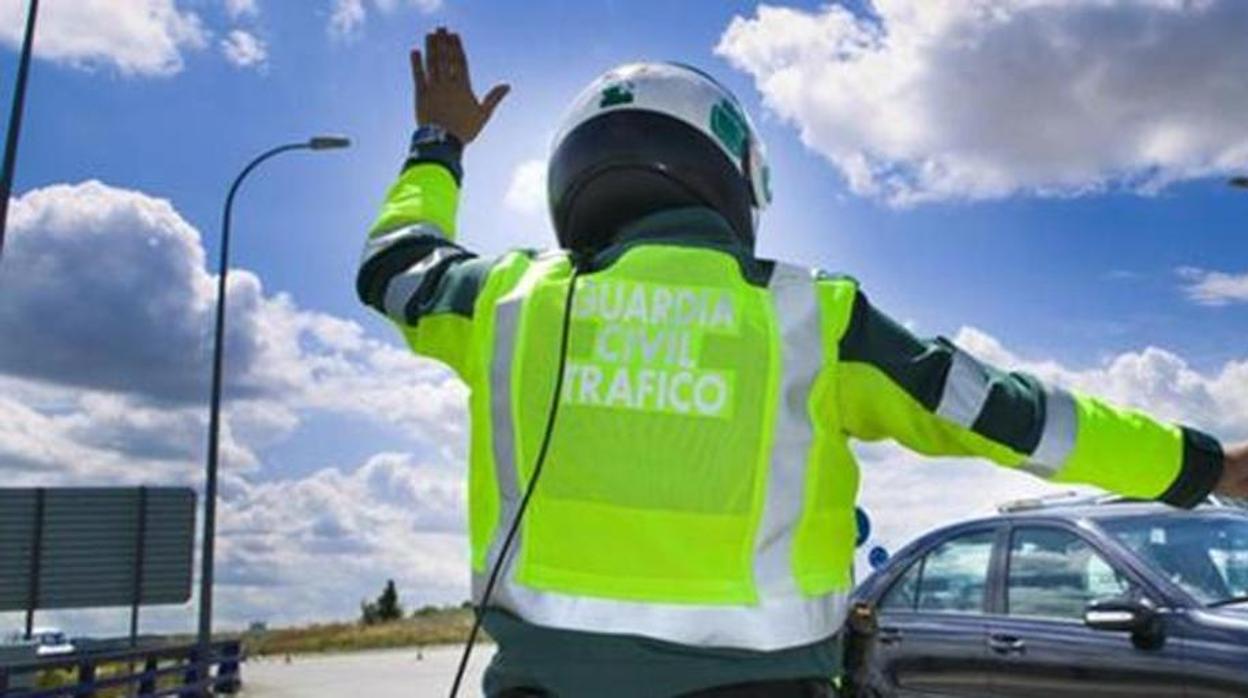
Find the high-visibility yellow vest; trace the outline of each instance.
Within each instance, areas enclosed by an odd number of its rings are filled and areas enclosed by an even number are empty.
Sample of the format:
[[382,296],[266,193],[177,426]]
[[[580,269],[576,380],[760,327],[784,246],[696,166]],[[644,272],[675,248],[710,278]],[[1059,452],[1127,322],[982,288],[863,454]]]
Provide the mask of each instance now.
[[[684,208],[645,219],[592,261],[577,280],[559,411],[545,468],[491,601],[531,623],[574,630],[639,635],[685,644],[771,650],[814,642],[839,631],[850,590],[858,469],[847,440],[891,438],[928,455],[978,455],[1055,480],[1096,484],[1124,494],[1191,506],[1213,487],[1221,468],[1220,446],[1201,432],[1170,425],[985,365],[944,339],[922,341],[871,307],[853,280],[801,267],[762,261],[728,242],[727,226],[710,211]],[[398,323],[413,350],[448,363],[470,387],[469,534],[475,596],[479,596],[532,473],[556,382],[564,305],[573,268],[566,252],[511,252],[491,261],[474,256],[453,242],[457,183],[440,164],[418,164],[407,169],[391,191],[366,248],[359,278],[360,297]]]

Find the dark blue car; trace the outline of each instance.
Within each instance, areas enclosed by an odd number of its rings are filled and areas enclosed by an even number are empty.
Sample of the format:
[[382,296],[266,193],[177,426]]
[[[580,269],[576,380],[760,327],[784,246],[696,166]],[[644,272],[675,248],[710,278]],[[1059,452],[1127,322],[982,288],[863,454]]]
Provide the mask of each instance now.
[[908,546],[858,587],[851,616],[847,670],[852,696],[978,696],[1055,698],[1061,696],[1248,697],[1248,512],[1230,506],[1205,506],[1185,512],[1156,504],[1118,502],[1063,506],[1023,506],[990,518],[958,524],[932,532]]

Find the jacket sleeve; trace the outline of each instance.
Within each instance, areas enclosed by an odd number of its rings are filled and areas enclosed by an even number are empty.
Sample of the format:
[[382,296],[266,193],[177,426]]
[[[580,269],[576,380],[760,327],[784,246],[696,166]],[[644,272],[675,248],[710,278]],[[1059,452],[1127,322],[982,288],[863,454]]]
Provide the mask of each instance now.
[[1115,407],[1092,397],[1050,386],[1025,373],[1002,371],[979,361],[944,338],[922,340],[874,308],[855,286],[852,308],[838,347],[837,390],[842,427],[849,435],[868,440],[891,438],[916,451],[935,456],[978,456],[1055,481],[1091,484],[1129,497],[1157,499],[1178,507],[1194,507],[1210,493],[1220,477],[1223,464],[1222,448],[1216,440],[1195,429],[1162,423],[1142,413]]
[[448,364],[462,376],[467,378],[475,301],[492,264],[455,243],[455,222],[459,193],[459,149],[444,148],[420,156],[415,147],[397,181],[390,187],[377,219],[369,233],[357,276],[357,294],[363,302],[396,323],[412,350]]

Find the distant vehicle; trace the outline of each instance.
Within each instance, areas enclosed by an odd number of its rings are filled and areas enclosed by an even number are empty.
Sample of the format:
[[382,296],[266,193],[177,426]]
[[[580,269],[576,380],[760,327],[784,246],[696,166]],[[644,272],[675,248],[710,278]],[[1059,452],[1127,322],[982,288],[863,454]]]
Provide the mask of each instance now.
[[22,630],[10,634],[5,643],[9,646],[35,646],[37,657],[45,657],[66,655],[75,652],[76,648],[74,644],[63,631],[54,627],[34,627],[29,639]]
[[1248,512],[1237,502],[1214,502],[1190,512],[1155,504],[1102,499],[1061,504],[1036,500],[1004,506],[1000,515],[941,528],[911,543],[860,585],[853,594],[846,668],[853,696],[991,696],[1005,698],[1083,696],[1215,697],[1248,696]]

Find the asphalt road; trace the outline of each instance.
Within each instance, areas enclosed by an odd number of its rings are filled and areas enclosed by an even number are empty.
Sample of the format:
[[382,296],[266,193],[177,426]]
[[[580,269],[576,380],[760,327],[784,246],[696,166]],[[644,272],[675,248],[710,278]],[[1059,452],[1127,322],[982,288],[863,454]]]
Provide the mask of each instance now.
[[[417,649],[404,649],[321,655],[295,655],[288,664],[281,658],[268,657],[249,660],[242,668],[244,698],[421,698],[446,695],[458,664],[460,647],[445,646],[423,649],[418,660]],[[484,644],[475,648],[460,696],[476,698],[480,696],[481,673],[494,652],[494,645]]]

